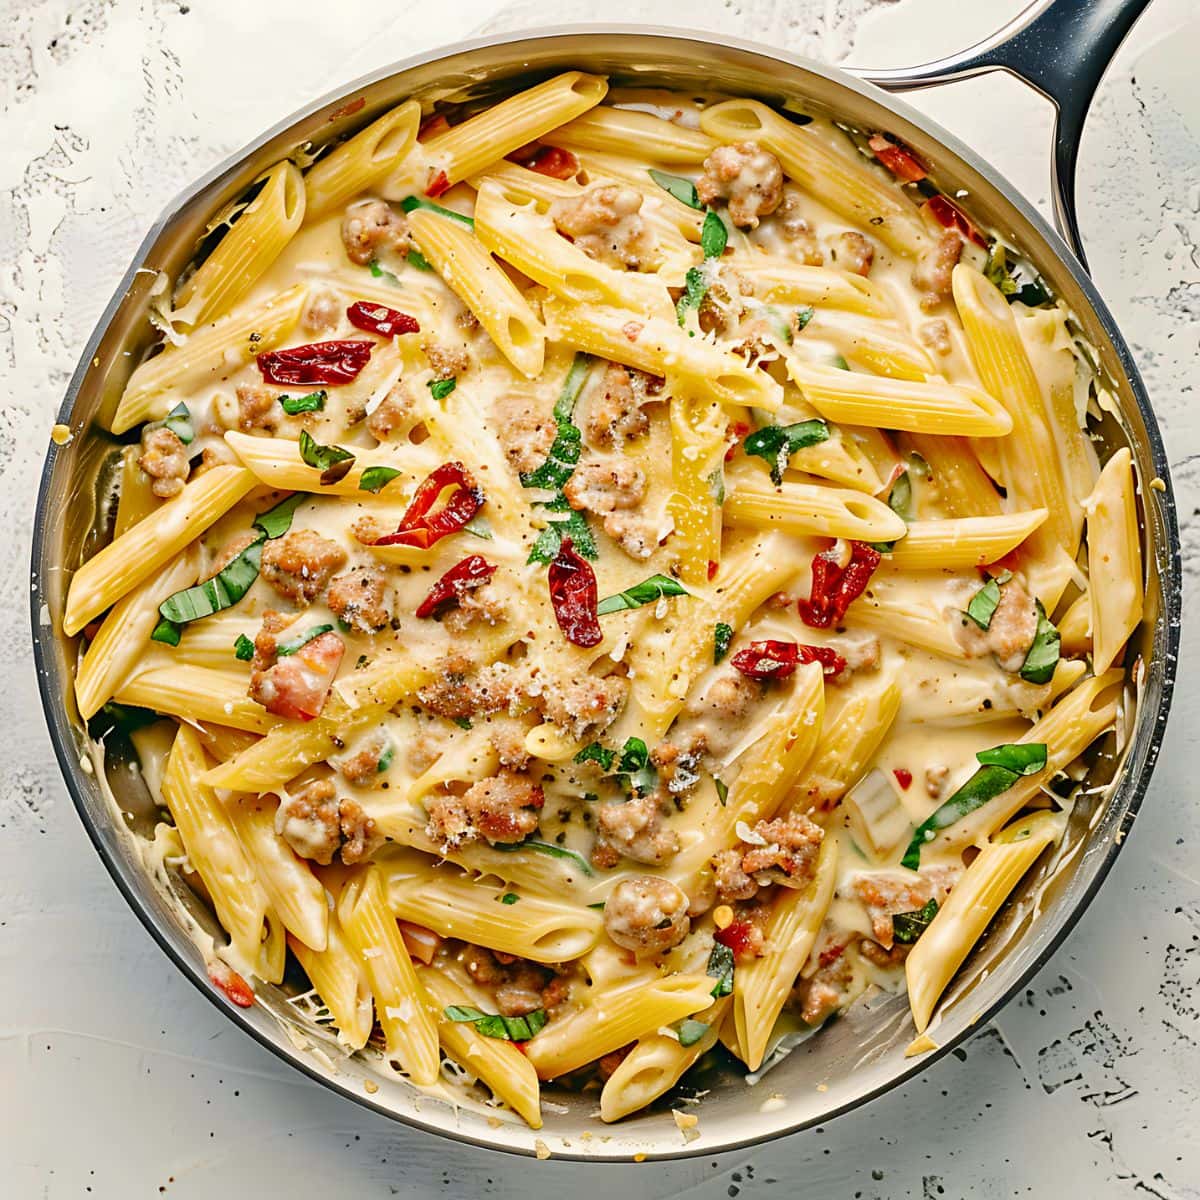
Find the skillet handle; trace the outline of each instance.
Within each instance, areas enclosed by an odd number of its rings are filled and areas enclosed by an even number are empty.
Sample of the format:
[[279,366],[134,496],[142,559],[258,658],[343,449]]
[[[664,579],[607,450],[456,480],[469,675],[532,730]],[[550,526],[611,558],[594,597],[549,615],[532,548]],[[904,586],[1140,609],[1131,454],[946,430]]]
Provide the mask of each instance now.
[[997,70],[1006,70],[1051,100],[1056,110],[1051,184],[1056,225],[1086,268],[1076,209],[1076,170],[1079,144],[1089,107],[1104,73],[1130,29],[1150,0],[1036,0],[996,33],[958,53],[912,68],[852,70],[855,74],[887,90],[901,92],[931,86]]

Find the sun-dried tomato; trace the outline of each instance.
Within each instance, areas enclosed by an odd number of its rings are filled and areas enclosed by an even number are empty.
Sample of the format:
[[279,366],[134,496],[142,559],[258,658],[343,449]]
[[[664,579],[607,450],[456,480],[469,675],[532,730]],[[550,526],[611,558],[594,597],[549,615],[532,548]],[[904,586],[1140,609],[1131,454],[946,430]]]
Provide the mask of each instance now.
[[[374,545],[405,545],[426,550],[442,538],[463,528],[475,515],[484,504],[484,495],[473,477],[460,462],[449,462],[437,467],[418,487],[395,533],[379,538]],[[449,488],[455,489],[441,509],[431,512],[441,493]]]
[[523,165],[535,172],[554,179],[567,180],[575,177],[580,169],[579,161],[572,152],[555,147],[543,146],[536,148],[533,154],[523,161]]
[[556,558],[549,564],[548,579],[549,592],[557,621],[566,639],[573,644],[586,648],[596,645],[603,639],[597,612],[598,598],[596,577],[591,565],[573,550],[572,539],[563,537]]
[[337,385],[352,382],[369,361],[375,343],[365,340],[354,339],[314,343],[260,354],[256,360],[259,371],[266,382],[278,385]]
[[831,677],[838,675],[846,666],[845,659],[832,648],[772,640],[754,642],[733,656],[730,663],[742,674],[760,681],[789,677],[799,665],[818,662],[822,665],[824,676]]
[[962,210],[945,196],[938,194],[929,198],[922,207],[926,211],[940,224],[947,229],[956,229],[966,238],[986,249],[989,245],[988,240],[970,220]]
[[442,575],[416,609],[417,618],[431,618],[442,608],[458,601],[466,592],[487,582],[497,569],[479,554],[472,554],[454,565]]
[[894,142],[887,135],[877,134],[870,137],[868,145],[879,161],[901,182],[917,182],[927,177],[927,170],[918,157],[904,145]]
[[798,601],[799,612],[804,623],[814,628],[827,628],[841,621],[853,600],[863,593],[881,559],[880,552],[862,542],[851,542],[851,559],[844,568],[840,566],[834,551],[825,551],[815,556],[812,563],[812,580],[809,599]]
[[357,301],[347,308],[347,316],[351,324],[359,329],[389,338],[402,334],[415,333],[420,331],[419,323],[414,317],[401,311],[363,301]]

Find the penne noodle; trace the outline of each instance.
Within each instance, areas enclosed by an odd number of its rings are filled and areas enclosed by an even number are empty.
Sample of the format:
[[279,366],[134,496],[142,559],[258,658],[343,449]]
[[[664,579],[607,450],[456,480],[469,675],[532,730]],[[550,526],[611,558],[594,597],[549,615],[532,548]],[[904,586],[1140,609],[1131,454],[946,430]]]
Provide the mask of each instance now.
[[650,158],[665,164],[700,164],[718,143],[706,134],[652,114],[634,110],[599,105],[587,112],[554,130],[545,138],[553,144],[570,149],[579,148],[635,157],[644,156],[650,147]]
[[889,561],[895,567],[906,570],[949,570],[984,566],[996,562],[1020,545],[1047,520],[1045,509],[996,515],[909,522],[906,533],[891,550]]
[[1104,468],[1093,492],[1086,502],[1088,540],[1091,565],[1104,581],[1104,586],[1090,589],[1090,624],[1093,646],[1093,669],[1098,673],[1105,671],[1116,661],[1125,643],[1142,620],[1144,601],[1134,477],[1130,451],[1123,448],[1115,453]]
[[724,512],[725,519],[732,525],[763,530],[777,529],[792,534],[832,537],[872,542],[884,542],[905,537],[906,523],[883,502],[862,492],[788,481],[776,487],[760,471],[739,473],[731,482]]

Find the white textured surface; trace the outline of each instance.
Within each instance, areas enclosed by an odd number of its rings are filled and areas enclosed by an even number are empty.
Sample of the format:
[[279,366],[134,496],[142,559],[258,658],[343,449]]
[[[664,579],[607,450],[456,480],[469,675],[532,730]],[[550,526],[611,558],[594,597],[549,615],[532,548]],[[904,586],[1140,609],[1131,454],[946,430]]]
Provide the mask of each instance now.
[[[1053,1196],[1200,1197],[1200,891],[1196,724],[1200,659],[1188,640],[1168,743],[1142,814],[1101,896],[1031,989],[969,1043],[905,1089],[827,1127],[736,1156],[661,1167],[590,1167],[502,1159],[392,1126],[313,1086],[238,1032],[182,980],[125,907],[86,840],[60,782],[41,720],[27,647],[26,583],[29,517],[47,434],[77,354],[146,227],[178,189],[269,124],[336,83],[410,53],[474,33],[571,20],[650,20],[737,33],[831,60],[888,65],[930,57],[968,42],[1020,6],[1008,0],[613,0],[601,10],[590,0],[338,0],[194,0],[0,0],[0,365],[6,386],[0,414],[0,659],[7,662],[0,713],[7,755],[0,788],[0,1187],[3,1197],[310,1196],[598,1197],[604,1194],[842,1198]],[[1099,282],[1139,359],[1167,436],[1190,567],[1200,559],[1200,417],[1193,382],[1200,332],[1200,22],[1192,0],[1155,0],[1105,86],[1085,141],[1081,191],[1090,256]],[[1011,80],[993,77],[916,98],[918,104],[981,150],[1044,207],[1048,109]]]

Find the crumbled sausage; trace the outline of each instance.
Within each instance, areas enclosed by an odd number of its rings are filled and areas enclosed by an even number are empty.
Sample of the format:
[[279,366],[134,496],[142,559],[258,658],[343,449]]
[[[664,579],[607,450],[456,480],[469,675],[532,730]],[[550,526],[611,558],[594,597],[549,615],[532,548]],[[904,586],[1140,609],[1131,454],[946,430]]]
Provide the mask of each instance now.
[[525,746],[527,727],[517,720],[501,717],[494,717],[488,723],[488,741],[495,752],[501,765],[516,770],[523,770],[527,765],[531,756]]
[[291,623],[292,618],[275,610],[268,609],[263,612],[262,625],[254,640],[254,654],[251,664],[252,671],[265,671],[277,660],[277,635]]
[[383,571],[375,566],[356,568],[332,580],[329,585],[326,601],[333,614],[356,631],[367,633],[377,631],[389,623],[391,616],[388,600],[388,587]]
[[624,676],[613,674],[603,677],[585,673],[578,677],[554,681],[551,686],[543,686],[530,698],[540,710],[545,718],[580,741],[587,735],[597,735],[609,726],[624,708],[629,692],[629,682]]
[[959,260],[964,243],[960,234],[955,230],[946,230],[935,243],[920,254],[912,273],[912,283],[921,292],[920,307],[926,311],[934,310],[951,293],[953,269]]
[[442,619],[443,627],[453,636],[462,636],[483,625],[495,625],[506,616],[507,607],[502,593],[492,582],[484,582],[478,586],[467,588],[458,593],[456,603],[447,611]]
[[244,384],[237,387],[236,394],[238,413],[238,428],[243,432],[259,431],[273,433],[277,431],[283,418],[283,411],[274,393],[261,385],[255,384]]
[[261,574],[283,597],[297,604],[311,603],[324,590],[333,574],[346,563],[347,553],[336,543],[321,537],[311,530],[298,530],[264,543],[261,562]]
[[468,945],[463,961],[466,971],[475,982],[493,992],[498,1012],[507,1017],[523,1016],[538,1009],[552,1010],[564,1001],[569,990],[569,983],[547,966],[473,945]]
[[591,511],[604,519],[604,529],[631,557],[643,559],[650,555],[657,544],[654,530],[645,517],[631,517],[627,510],[635,509],[644,500],[646,493],[646,478],[644,472],[631,461],[620,459],[612,462],[593,462],[578,466],[564,486],[564,495],[573,508]]
[[193,467],[190,478],[195,479],[216,466],[225,465],[237,465],[239,461],[234,453],[228,446],[222,442],[214,445],[207,446],[202,450],[199,462]]
[[604,924],[609,937],[616,945],[632,951],[639,957],[661,954],[679,944],[690,930],[689,901],[685,893],[669,880],[653,876],[638,876],[622,880],[610,894],[604,906]]
[[425,354],[436,380],[445,380],[457,377],[467,372],[471,364],[470,353],[462,346],[450,346],[431,341],[423,345]]
[[782,201],[770,219],[778,230],[785,244],[789,255],[805,265],[819,266],[824,264],[824,257],[812,228],[802,212],[803,204],[799,193],[785,187]]
[[868,961],[880,968],[892,968],[903,963],[911,949],[911,945],[896,942],[890,949],[886,949],[873,940],[864,938],[859,944],[859,953]]
[[858,673],[878,671],[881,661],[881,644],[878,638],[870,635],[849,633],[830,641],[831,647],[844,658],[845,666],[837,675],[830,677],[827,681],[840,685],[846,684]]
[[723,902],[750,899],[758,888],[778,883],[792,888],[805,888],[815,876],[817,860],[824,835],[824,830],[803,814],[793,811],[783,817],[758,821],[751,831],[752,839],[740,841],[737,847],[715,854],[711,863],[715,876],[718,899]]
[[654,236],[640,211],[644,196],[637,189],[619,185],[603,185],[592,188],[576,198],[561,198],[552,204],[550,214],[557,229],[572,239],[575,245],[590,257],[614,267],[639,269],[653,254]]
[[300,323],[305,332],[315,335],[332,333],[340,325],[344,309],[341,301],[337,294],[327,289],[319,292],[309,301],[301,317]]
[[658,801],[652,794],[602,806],[596,810],[596,839],[592,851],[592,863],[603,869],[614,867],[622,855],[645,865],[660,865],[676,855],[680,847],[678,836],[672,830],[664,828],[662,815]]
[[661,742],[651,753],[651,761],[657,769],[659,781],[671,795],[680,796],[688,794],[700,781],[699,766],[707,747],[706,738],[701,734],[682,746],[670,741]]
[[1012,672],[1019,670],[1036,635],[1038,621],[1035,601],[1014,577],[1000,587],[1000,599],[987,629],[982,629],[970,618],[959,610],[949,610],[955,637],[967,657],[980,657],[993,653],[1003,669]]
[[349,783],[360,786],[372,782],[380,774],[381,765],[390,747],[386,741],[377,740],[338,763],[338,769]]
[[156,497],[170,498],[182,491],[189,472],[189,459],[185,444],[174,432],[163,426],[144,431],[141,441],[142,451],[137,464],[152,480],[151,490]]
[[893,917],[899,914],[919,911],[932,899],[942,902],[955,882],[959,871],[952,867],[928,868],[920,873],[883,872],[857,875],[853,881],[853,892],[864,906],[872,925],[873,938],[886,950],[891,949],[894,940]]
[[614,513],[604,519],[603,524],[604,531],[619,547],[626,554],[633,559],[644,560],[650,557],[658,545],[658,529],[650,518],[628,513]]
[[522,391],[514,391],[499,397],[493,406],[493,428],[511,466],[518,473],[533,472],[546,460],[557,435],[557,426],[548,408],[540,405],[536,398]]
[[760,218],[772,214],[779,206],[783,196],[783,170],[778,157],[751,141],[717,147],[705,160],[702,173],[696,184],[698,197],[702,205],[710,205],[718,200],[727,200],[731,221],[740,228],[756,228]]
[[822,955],[822,964],[810,978],[802,979],[797,985],[793,994],[794,1002],[799,1006],[801,1019],[808,1025],[817,1026],[847,1003],[854,978],[853,962],[841,946],[832,948]]
[[348,210],[341,227],[342,242],[351,261],[360,265],[367,265],[382,251],[391,251],[406,258],[411,246],[407,220],[382,200],[372,200],[353,206]]
[[583,431],[588,443],[596,447],[622,449],[626,442],[642,436],[649,430],[649,419],[643,407],[651,396],[662,388],[662,381],[643,372],[614,363],[608,363],[601,387],[589,404]]
[[447,656],[439,663],[435,679],[418,690],[418,701],[429,711],[449,719],[459,719],[496,712],[508,708],[513,699],[515,682],[510,668],[502,663],[479,669],[465,655],[456,652]]
[[921,323],[918,329],[918,337],[921,342],[936,353],[943,356],[951,354],[952,344],[949,324],[944,318],[938,318]]
[[925,767],[924,778],[925,790],[932,799],[940,799],[944,792],[949,773],[949,767],[942,764],[935,764]]
[[673,740],[691,741],[700,734],[704,737],[708,754],[719,758],[729,752],[745,732],[743,719],[764,694],[764,684],[745,676],[728,665],[717,673],[703,689],[689,698],[671,735]]
[[346,865],[352,865],[368,855],[375,845],[375,823],[354,800],[336,798],[336,788],[330,780],[318,780],[282,801],[276,814],[276,830],[298,855],[327,866],[337,857]]
[[367,417],[367,431],[380,442],[392,441],[407,434],[413,423],[415,403],[414,397],[406,384],[401,381],[395,384],[375,409]]
[[610,1078],[635,1046],[637,1042],[631,1042],[626,1045],[596,1060],[599,1077],[605,1081]]
[[838,268],[864,277],[869,275],[874,259],[875,249],[870,240],[857,231],[845,231],[835,236],[832,256]]
[[455,846],[482,836],[491,844],[512,844],[522,841],[537,829],[544,798],[542,789],[517,772],[503,770],[495,776],[475,782],[461,797],[451,795],[433,798],[426,804],[429,820],[428,833],[442,845]]

